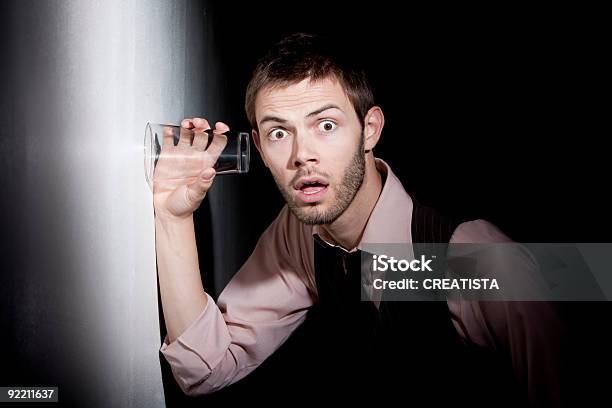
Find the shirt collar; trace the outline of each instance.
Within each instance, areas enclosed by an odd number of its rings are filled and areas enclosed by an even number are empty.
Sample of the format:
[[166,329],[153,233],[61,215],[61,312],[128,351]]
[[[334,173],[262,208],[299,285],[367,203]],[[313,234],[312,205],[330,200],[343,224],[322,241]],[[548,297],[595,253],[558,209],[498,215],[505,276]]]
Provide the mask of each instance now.
[[353,252],[357,250],[362,250],[365,244],[380,243],[412,243],[411,222],[413,206],[413,201],[387,163],[380,159],[375,158],[376,167],[384,179],[384,183],[381,193],[367,222],[361,239],[357,247],[349,251],[336,244],[332,240],[319,225],[314,225],[312,229],[313,236],[327,245],[337,247],[347,252]]

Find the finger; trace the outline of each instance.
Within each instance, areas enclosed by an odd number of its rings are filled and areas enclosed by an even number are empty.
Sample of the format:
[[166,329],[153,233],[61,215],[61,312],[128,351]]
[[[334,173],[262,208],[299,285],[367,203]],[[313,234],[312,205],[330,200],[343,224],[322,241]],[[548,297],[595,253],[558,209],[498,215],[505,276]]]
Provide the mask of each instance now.
[[221,131],[222,132],[226,132],[230,130],[230,127],[224,123],[222,122],[216,122],[215,125],[215,130]]
[[210,135],[206,149],[208,149],[208,148],[213,141],[213,133],[216,134],[220,134],[228,132],[230,129],[228,125],[222,122],[216,122],[215,124],[215,128],[211,134]]
[[188,129],[181,127],[180,129],[180,133],[179,140],[177,145],[184,146],[190,146],[194,135],[194,131],[192,129]]
[[193,208],[199,206],[199,204],[203,199],[206,193],[211,186],[216,173],[213,168],[207,168],[199,174],[196,180],[187,186],[185,193],[185,199],[188,205]]
[[215,162],[225,147],[227,143],[227,136],[223,134],[214,134],[213,139],[206,151],[208,152]]
[[197,130],[194,134],[192,144],[197,150],[204,151],[206,147],[209,142],[209,137],[208,133],[204,133],[203,131],[209,130],[210,126],[207,120],[202,118],[193,118],[192,122],[194,126]]
[[[189,120],[188,123],[182,122],[180,129],[180,135],[178,145],[186,146],[190,146],[191,145],[194,134],[193,127],[193,120]],[[183,126],[184,123],[187,126]]]
[[197,150],[202,151],[206,150],[207,144],[208,146],[209,136],[209,130],[208,132],[203,130],[196,130],[195,132],[193,141],[192,146]]
[[165,126],[163,130],[163,144],[162,148],[165,147],[170,146],[174,146],[174,129],[169,126]]
[[209,123],[206,119],[200,118],[194,118],[192,121],[193,124],[195,128],[201,129],[204,130],[210,129],[210,127]]

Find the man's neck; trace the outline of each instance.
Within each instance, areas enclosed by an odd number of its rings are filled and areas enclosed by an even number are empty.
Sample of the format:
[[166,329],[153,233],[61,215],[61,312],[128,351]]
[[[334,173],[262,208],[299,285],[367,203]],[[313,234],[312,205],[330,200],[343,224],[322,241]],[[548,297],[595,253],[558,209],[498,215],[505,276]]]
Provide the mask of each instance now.
[[375,206],[382,189],[382,180],[381,175],[377,169],[373,155],[368,155],[366,162],[366,169],[363,182],[355,197],[349,206],[340,217],[333,222],[322,226],[326,234],[337,244],[348,250],[352,250],[359,244],[369,218]]

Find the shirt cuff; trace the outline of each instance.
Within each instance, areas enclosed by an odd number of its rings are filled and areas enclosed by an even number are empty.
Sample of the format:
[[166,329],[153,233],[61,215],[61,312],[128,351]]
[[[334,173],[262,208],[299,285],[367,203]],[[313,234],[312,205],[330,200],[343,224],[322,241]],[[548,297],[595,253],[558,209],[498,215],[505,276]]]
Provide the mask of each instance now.
[[168,343],[168,336],[166,336],[160,350],[170,365],[174,376],[178,384],[185,394],[194,396],[196,388],[210,377],[214,369],[221,363],[231,343],[231,338],[226,324],[222,314],[212,297],[206,293],[207,303],[203,311],[189,327],[176,339],[172,343]]

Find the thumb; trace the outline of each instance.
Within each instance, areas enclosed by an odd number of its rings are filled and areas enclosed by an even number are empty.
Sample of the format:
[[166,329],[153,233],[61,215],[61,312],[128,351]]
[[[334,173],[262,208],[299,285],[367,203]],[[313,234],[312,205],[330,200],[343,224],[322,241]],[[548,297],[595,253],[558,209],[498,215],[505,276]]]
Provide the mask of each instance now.
[[196,180],[187,186],[187,200],[190,205],[197,205],[204,197],[206,193],[211,186],[214,178],[217,172],[212,168],[207,168],[199,174]]

